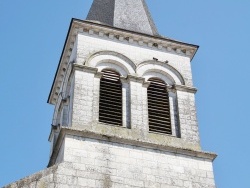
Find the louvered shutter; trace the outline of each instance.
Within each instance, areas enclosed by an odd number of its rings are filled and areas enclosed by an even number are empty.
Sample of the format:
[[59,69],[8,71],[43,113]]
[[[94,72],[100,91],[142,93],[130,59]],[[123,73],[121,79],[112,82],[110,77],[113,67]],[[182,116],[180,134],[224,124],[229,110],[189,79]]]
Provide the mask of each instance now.
[[149,86],[147,91],[148,97],[148,105],[149,125],[149,131],[152,132],[167,134],[171,135],[172,134],[171,125],[170,108],[169,101],[169,96],[166,88],[166,84],[161,80],[156,78],[152,78],[148,80],[151,82]]
[[99,120],[100,122],[109,124],[122,126],[122,85],[120,80],[120,76],[117,72],[110,70],[103,70],[104,75],[102,77],[100,83],[100,93],[99,114]]

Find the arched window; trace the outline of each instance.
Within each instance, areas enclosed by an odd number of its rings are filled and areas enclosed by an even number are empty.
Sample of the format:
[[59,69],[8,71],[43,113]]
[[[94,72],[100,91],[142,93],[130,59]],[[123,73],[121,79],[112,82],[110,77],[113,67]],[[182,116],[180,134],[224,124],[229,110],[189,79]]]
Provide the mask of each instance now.
[[102,72],[104,73],[100,81],[100,93],[99,114],[99,120],[100,122],[114,125],[122,126],[122,84],[120,80],[120,75],[116,72],[112,70],[103,70]]
[[168,91],[167,91],[165,82],[157,78],[152,78],[147,81],[150,81],[150,84],[147,90],[148,100],[148,106],[149,126],[149,131],[152,132],[167,134],[171,135],[172,134],[171,123],[170,111],[169,98]]

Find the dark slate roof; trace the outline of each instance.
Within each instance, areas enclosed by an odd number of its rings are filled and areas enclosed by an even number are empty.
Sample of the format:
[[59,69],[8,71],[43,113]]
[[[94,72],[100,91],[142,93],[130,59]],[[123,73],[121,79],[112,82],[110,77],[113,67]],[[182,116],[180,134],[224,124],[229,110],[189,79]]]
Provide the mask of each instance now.
[[147,34],[152,35],[158,35],[156,27],[151,16],[147,6],[145,0],[94,0],[91,8],[87,16],[87,20],[100,22],[104,24],[119,28],[128,30]]

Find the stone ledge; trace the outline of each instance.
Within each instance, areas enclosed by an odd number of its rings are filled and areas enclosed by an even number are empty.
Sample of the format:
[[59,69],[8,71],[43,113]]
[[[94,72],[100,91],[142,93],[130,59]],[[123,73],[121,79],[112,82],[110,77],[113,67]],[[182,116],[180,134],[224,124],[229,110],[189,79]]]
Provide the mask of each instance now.
[[97,70],[99,69],[91,67],[79,64],[73,64],[73,70],[79,70],[79,71],[91,73],[95,74],[99,71]]
[[183,91],[191,93],[194,93],[194,95],[197,91],[197,89],[193,87],[189,87],[184,85],[174,85],[174,88],[178,91]]
[[170,136],[161,135],[150,133],[146,135],[142,135],[138,132],[133,131],[130,129],[123,129],[119,127],[107,126],[102,125],[98,124],[94,126],[91,125],[82,127],[67,128],[62,126],[56,144],[49,162],[48,167],[54,165],[62,143],[66,135],[80,136],[82,137],[108,141],[113,142],[143,147],[153,149],[168,151],[174,153],[179,154],[201,158],[206,159],[213,161],[217,156],[215,153],[211,153],[202,151],[201,150],[198,144],[189,144],[182,139]]

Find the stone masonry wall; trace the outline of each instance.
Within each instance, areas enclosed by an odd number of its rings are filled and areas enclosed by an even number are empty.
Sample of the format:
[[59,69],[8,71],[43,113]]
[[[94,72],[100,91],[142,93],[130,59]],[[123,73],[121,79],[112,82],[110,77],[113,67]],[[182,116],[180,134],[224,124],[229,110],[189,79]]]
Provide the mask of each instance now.
[[151,149],[105,141],[69,135],[66,135],[64,149],[60,155],[64,155],[63,161],[49,168],[4,187],[2,188],[215,188],[213,169],[211,160],[168,152],[155,149]]
[[65,142],[65,162],[73,163],[73,169],[71,169],[72,176],[78,177],[78,181],[74,182],[79,185],[80,182],[91,181],[91,185],[88,187],[95,187],[106,188],[110,187],[121,188],[127,187],[170,188],[214,188],[215,186],[213,175],[213,171],[212,162],[206,159],[174,154],[169,152],[149,149],[122,144],[108,142],[74,136],[67,136]]
[[93,113],[94,85],[94,74],[88,72],[78,71],[79,70],[75,71],[75,80],[73,104],[72,121],[72,125],[78,126],[82,126],[93,122]]
[[[81,127],[98,122],[99,112],[99,86],[100,78],[96,78],[96,73],[92,72],[85,72],[90,70],[83,70],[88,67],[83,67],[82,70],[75,70],[75,81],[73,105],[72,123],[71,121],[72,126]],[[182,139],[188,142],[196,145],[200,144],[196,114],[195,101],[194,94],[182,91],[178,91],[175,93],[171,93],[170,98],[170,104],[173,135],[171,136],[181,136]],[[143,86],[142,82],[140,80],[132,79],[128,78],[128,83],[123,83],[125,89],[125,84],[129,85],[123,93],[123,106],[127,108],[123,108],[123,126],[129,128],[130,128],[134,131],[141,132],[142,135],[148,135],[148,122],[147,99],[147,88]]]
[[[182,74],[186,86],[193,87],[190,60],[189,58],[183,56],[160,51],[161,50],[154,50],[147,46],[139,46],[132,43],[128,45],[126,41],[116,41],[104,37],[100,38],[95,35],[79,34],[77,38],[77,64],[82,65],[87,61],[90,56],[97,52],[104,51],[111,51],[119,53],[127,57],[133,61],[136,66],[142,62],[152,60],[153,56],[159,58],[159,61],[164,61],[168,60],[168,64],[172,66]],[[73,107],[72,125],[80,127],[90,123],[98,121],[99,89],[98,79],[94,73],[82,71],[75,71],[75,85]],[[198,124],[196,119],[196,112],[194,98],[194,94],[182,91],[178,91],[176,95],[176,100],[171,100],[171,113],[173,136],[181,136],[181,138],[190,143],[199,144]],[[146,88],[140,83],[132,82],[128,82],[130,85],[128,95],[123,97],[123,106],[128,109],[123,108],[123,127],[130,127],[136,131],[141,131],[144,135],[148,130],[148,125]],[[109,55],[105,55],[106,59],[100,59],[101,66],[107,65],[103,62],[109,62]],[[121,65],[115,64],[116,67],[122,67],[125,62],[121,62]],[[152,64],[152,71],[154,70],[154,66]],[[179,129],[179,132],[174,131]],[[98,66],[93,68],[99,68]]]
[[182,138],[189,142],[194,143],[199,143],[200,141],[199,132],[198,127],[196,110],[195,101],[195,96],[193,93],[189,93],[180,91],[177,91],[178,105],[178,109],[180,125],[180,130],[181,138]]

